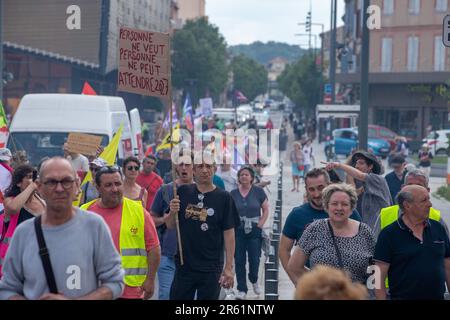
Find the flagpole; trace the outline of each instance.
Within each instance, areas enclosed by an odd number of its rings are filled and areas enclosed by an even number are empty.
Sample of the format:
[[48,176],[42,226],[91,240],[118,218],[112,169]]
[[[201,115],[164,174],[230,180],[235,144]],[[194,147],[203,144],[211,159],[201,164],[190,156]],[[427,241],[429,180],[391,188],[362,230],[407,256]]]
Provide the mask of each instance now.
[[[169,113],[170,121],[170,144],[171,156],[173,149],[173,125],[172,94],[171,75],[171,71],[170,54],[171,50],[170,35],[169,36],[169,46],[168,50],[169,54],[168,73],[168,102],[170,109]],[[179,221],[179,216],[178,212],[175,216],[175,220],[177,233],[178,246],[180,258],[180,265],[182,266],[184,265],[183,252],[182,247],[180,230]],[[173,191],[174,199],[177,198],[176,174],[175,166],[172,160],[172,170]]]

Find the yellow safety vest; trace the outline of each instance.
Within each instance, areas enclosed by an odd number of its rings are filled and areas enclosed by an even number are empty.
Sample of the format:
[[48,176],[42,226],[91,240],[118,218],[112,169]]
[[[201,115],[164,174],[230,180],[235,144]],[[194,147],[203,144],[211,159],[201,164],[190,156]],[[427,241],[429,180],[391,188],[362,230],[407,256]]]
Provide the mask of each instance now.
[[[398,217],[399,205],[395,205],[389,207],[383,208],[380,212],[380,224],[381,230],[382,230],[389,225],[394,222],[397,221]],[[439,210],[432,208],[430,208],[429,215],[429,219],[435,220],[436,221],[440,221],[441,215]]]
[[[142,285],[146,278],[148,269],[147,254],[144,235],[144,210],[141,202],[128,199],[123,196],[122,222],[121,220],[120,236],[119,239],[120,253],[122,260],[122,266],[125,271],[125,276],[124,280],[125,284],[131,287],[138,287]],[[98,199],[96,199],[81,206],[81,209],[85,210],[89,210],[90,206],[95,203]]]
[[[398,220],[399,205],[394,205],[389,207],[383,208],[380,212],[380,229],[382,230],[394,222]],[[440,221],[441,215],[439,210],[432,208],[430,208],[429,213],[429,219],[435,220],[436,221]],[[386,288],[389,288],[388,283],[388,278],[386,278],[385,285],[386,283]]]

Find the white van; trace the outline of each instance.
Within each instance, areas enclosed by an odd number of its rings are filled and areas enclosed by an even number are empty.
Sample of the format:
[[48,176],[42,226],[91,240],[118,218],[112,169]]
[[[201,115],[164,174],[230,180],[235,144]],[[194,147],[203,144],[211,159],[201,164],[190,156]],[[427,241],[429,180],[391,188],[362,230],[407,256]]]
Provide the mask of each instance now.
[[[25,150],[31,163],[36,166],[43,157],[50,156],[63,155],[62,146],[70,132],[77,132],[103,136],[101,145],[106,147],[123,122],[124,127],[119,148],[119,161],[134,154],[133,150],[138,150],[137,133],[132,135],[129,117],[123,99],[119,97],[72,94],[28,94],[23,97],[11,123],[7,146],[13,153],[17,150]],[[140,119],[135,119],[138,123],[140,124]]]

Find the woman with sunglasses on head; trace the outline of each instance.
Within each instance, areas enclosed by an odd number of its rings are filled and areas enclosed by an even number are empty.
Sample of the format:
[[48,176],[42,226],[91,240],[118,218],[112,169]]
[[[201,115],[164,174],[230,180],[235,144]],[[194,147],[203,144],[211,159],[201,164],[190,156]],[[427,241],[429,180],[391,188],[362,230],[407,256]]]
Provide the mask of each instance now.
[[45,202],[37,193],[37,187],[34,181],[37,179],[37,171],[32,167],[28,165],[20,165],[15,169],[10,186],[5,190],[4,209],[5,207],[4,213],[0,217],[1,236],[0,239],[0,263],[4,259],[11,239],[16,228],[22,222],[40,215],[45,211],[46,206]]
[[130,156],[123,161],[123,165],[122,167],[124,175],[124,196],[132,200],[141,201],[144,207],[146,206],[148,194],[144,187],[141,187],[136,181],[137,178],[140,172],[140,163],[139,159],[133,156]]

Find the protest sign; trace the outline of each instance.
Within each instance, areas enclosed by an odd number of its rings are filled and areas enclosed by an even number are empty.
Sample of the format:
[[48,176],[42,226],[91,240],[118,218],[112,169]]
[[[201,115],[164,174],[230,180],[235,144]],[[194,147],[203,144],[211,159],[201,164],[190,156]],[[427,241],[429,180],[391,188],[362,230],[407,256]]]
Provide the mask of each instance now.
[[118,82],[118,90],[149,96],[162,97],[168,97],[170,90],[170,57],[169,34],[160,33],[122,27],[119,34],[119,59]]
[[102,140],[101,136],[92,135],[80,133],[69,133],[67,144],[67,148],[69,152],[78,153],[82,154],[86,156],[96,156],[97,150],[100,145]]
[[206,117],[209,117],[213,115],[213,103],[212,98],[204,98],[199,100],[200,105],[202,110],[202,115]]

